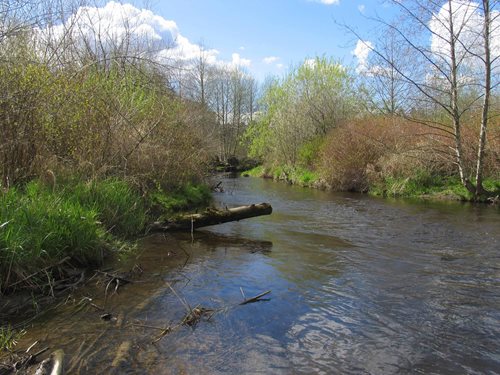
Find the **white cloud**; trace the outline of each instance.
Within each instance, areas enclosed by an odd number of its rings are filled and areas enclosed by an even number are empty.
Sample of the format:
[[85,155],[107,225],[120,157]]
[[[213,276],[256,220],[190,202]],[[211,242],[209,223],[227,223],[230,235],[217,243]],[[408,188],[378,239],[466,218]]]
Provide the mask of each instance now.
[[230,65],[234,66],[235,67],[249,67],[251,64],[251,60],[249,59],[242,58],[239,53],[233,53],[232,56],[232,60]]
[[276,62],[281,58],[274,56],[268,56],[270,57],[265,57],[263,60],[264,63],[267,64],[271,64]]
[[284,68],[284,64],[280,63],[276,64],[276,67],[279,69],[283,69]]
[[[473,1],[463,0],[453,0],[451,3],[453,21],[455,30],[461,30],[460,35],[460,43],[456,43],[457,53],[457,59],[470,57],[469,51],[479,55],[483,54],[482,34],[482,27],[484,19],[481,13],[479,3]],[[449,60],[450,52],[450,44],[446,42],[449,38],[446,24],[449,22],[449,10],[446,3],[431,19],[429,26],[434,33],[431,39],[431,48],[434,53]],[[491,17],[492,23],[491,47],[493,58],[499,55],[500,51],[500,20],[498,11],[492,11]]]
[[356,57],[358,61],[358,65],[357,70],[359,72],[366,71],[368,67],[368,59],[369,55],[373,48],[373,44],[369,41],[366,41],[358,40],[355,48],[351,53]]
[[[215,49],[204,49],[181,34],[175,21],[165,19],[149,10],[137,8],[130,4],[123,4],[115,1],[111,1],[101,7],[82,6],[62,24],[44,29],[37,29],[38,43],[42,45],[49,41],[55,42],[63,38],[70,38],[80,44],[82,48],[89,48],[98,55],[100,51],[110,51],[118,47],[128,40],[130,44],[127,53],[137,56],[147,56],[161,62],[167,62],[174,60],[185,61],[188,65],[190,60],[198,58],[202,52],[209,64],[249,67],[252,61],[242,57],[237,53],[233,53],[230,61],[220,61],[219,56],[219,51]],[[244,46],[239,48],[244,51]]]
[[358,4],[358,9],[360,13],[364,14],[366,9],[366,6],[364,4],[360,4],[359,6]]
[[245,47],[244,46],[240,46],[239,49],[240,51],[244,51],[245,49]]
[[[454,30],[460,30],[460,42],[455,44],[457,61],[460,61],[459,81],[463,82],[472,83],[476,75],[481,74],[483,62],[479,56],[484,56],[484,44],[482,38],[482,29],[484,21],[484,17],[482,13],[480,4],[474,1],[466,0],[455,0],[451,1],[452,19],[454,26]],[[449,64],[451,58],[448,27],[450,14],[448,4],[445,4],[432,18],[429,23],[429,27],[433,32],[431,39],[431,49],[434,55],[438,57],[437,61],[442,61],[444,65]],[[490,44],[492,61],[500,55],[500,12],[493,10],[491,14],[492,25],[491,26],[491,42]],[[500,63],[498,60],[493,68],[498,68]],[[434,78],[439,80],[444,77],[438,75]]]
[[155,14],[149,10],[139,9],[129,4],[121,4],[117,2],[111,1],[102,7],[82,6],[68,18],[66,22],[43,30],[37,29],[39,37],[55,39],[65,36],[78,41],[85,41],[90,48],[110,49],[117,46],[127,38],[130,46],[136,50],[140,48],[152,48],[154,44],[161,42],[165,45],[173,45],[180,35],[176,23]]

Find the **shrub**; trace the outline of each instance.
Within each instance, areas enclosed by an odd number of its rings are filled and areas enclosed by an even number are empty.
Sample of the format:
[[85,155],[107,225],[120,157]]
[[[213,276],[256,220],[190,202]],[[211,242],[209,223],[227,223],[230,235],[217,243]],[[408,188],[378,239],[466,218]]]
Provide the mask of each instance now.
[[320,174],[333,189],[343,191],[355,191],[366,192],[369,188],[367,169],[368,165],[375,165],[381,156],[389,150],[393,150],[395,146],[394,134],[389,131],[390,126],[384,119],[376,121],[361,120],[347,123],[332,131],[328,135],[322,150],[319,166]]

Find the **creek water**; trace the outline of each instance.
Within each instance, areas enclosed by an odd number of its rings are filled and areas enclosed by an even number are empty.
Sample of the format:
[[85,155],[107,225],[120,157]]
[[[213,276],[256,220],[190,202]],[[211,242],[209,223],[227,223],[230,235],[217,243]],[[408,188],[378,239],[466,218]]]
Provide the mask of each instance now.
[[[216,226],[189,234],[151,236],[141,241],[138,252],[112,266],[126,270],[139,263],[144,272],[135,283],[124,286],[103,300],[104,286],[90,286],[78,292],[75,302],[87,295],[118,320],[102,321],[93,308],[78,310],[72,302],[59,307],[35,321],[22,341],[25,346],[39,338],[44,345],[65,349],[67,373],[169,374],[500,374],[500,212],[498,208],[449,203],[378,199],[360,195],[331,193],[301,188],[259,179],[223,179],[225,192],[215,195],[218,205],[230,207],[250,203],[270,202],[274,210],[272,215]],[[179,323],[186,313],[185,302],[192,307],[198,305],[216,310],[215,314],[193,326],[180,326],[152,345],[162,331],[147,326],[162,327]],[[267,301],[243,305],[240,287],[248,298],[270,289]]]

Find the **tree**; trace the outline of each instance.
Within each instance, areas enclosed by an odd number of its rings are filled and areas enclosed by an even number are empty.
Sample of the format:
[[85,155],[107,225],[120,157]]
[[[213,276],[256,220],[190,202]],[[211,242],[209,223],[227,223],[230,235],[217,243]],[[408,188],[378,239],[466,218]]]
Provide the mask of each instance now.
[[318,137],[322,137],[331,129],[337,126],[342,121],[353,114],[356,103],[356,98],[351,88],[352,78],[347,69],[335,61],[324,57],[318,57],[314,59],[309,59],[299,66],[289,72],[285,77],[268,82],[264,90],[260,103],[265,113],[259,120],[248,129],[246,136],[250,141],[250,150],[253,156],[261,157],[265,155],[273,161],[282,164],[286,164],[293,167],[297,165],[301,148],[307,143]]
[[[402,78],[398,71],[406,71],[411,68],[411,55],[406,47],[398,42],[398,38],[394,30],[388,30],[383,38],[379,42],[377,47],[384,58],[372,53],[366,61],[360,61],[357,70],[363,79],[362,83],[367,90],[365,99],[369,104],[367,109],[371,112],[377,112],[392,116],[402,113],[408,110],[408,98],[410,94],[410,87],[406,81]],[[364,46],[361,41],[357,43],[361,49],[365,49],[368,54],[372,47]],[[394,69],[396,65],[399,69]]]
[[[486,192],[483,186],[483,160],[487,139],[486,135],[490,110],[490,95],[497,83],[491,82],[494,63],[498,58],[499,50],[492,51],[492,41],[494,33],[498,34],[498,1],[483,0],[481,4],[467,0],[449,0],[437,2],[433,0],[419,1],[404,1],[393,0],[392,2],[405,17],[405,24],[394,24],[378,19],[396,38],[396,43],[411,51],[413,64],[410,69],[405,69],[380,45],[371,48],[375,55],[397,73],[400,78],[418,93],[410,98],[412,108],[434,107],[444,114],[444,120],[430,112],[424,113],[419,110],[403,114],[415,121],[425,124],[442,137],[451,139],[454,162],[463,185],[476,199]],[[482,99],[482,111],[477,155],[475,163],[467,163],[465,159],[463,136],[463,120],[468,113],[474,111]]]

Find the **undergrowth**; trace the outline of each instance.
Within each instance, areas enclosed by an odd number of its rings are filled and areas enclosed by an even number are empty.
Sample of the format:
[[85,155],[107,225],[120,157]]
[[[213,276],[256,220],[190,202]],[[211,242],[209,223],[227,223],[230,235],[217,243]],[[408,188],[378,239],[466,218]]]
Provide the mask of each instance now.
[[307,187],[316,185],[320,180],[318,173],[308,169],[300,167],[280,166],[271,167],[263,166],[258,166],[243,173],[245,175],[253,177],[270,178],[287,182],[291,184]]
[[188,184],[187,186],[181,187],[169,192],[165,191],[159,187],[151,194],[148,200],[151,215],[161,217],[171,215],[180,211],[188,211],[207,206],[211,199],[211,192],[209,187],[205,185],[198,185]]
[[0,293],[26,280],[36,283],[36,279],[31,279],[31,275],[68,257],[74,262],[83,266],[96,265],[102,261],[103,251],[118,248],[131,248],[123,241],[143,233],[148,220],[157,220],[161,215],[168,215],[208,204],[211,196],[207,186],[187,185],[172,192],[160,190],[150,194],[142,196],[124,181],[114,178],[84,183],[85,182],[68,182],[54,191],[39,181],[31,181],[23,187],[12,188],[0,195]]
[[[397,197],[424,197],[442,199],[448,199],[464,201],[470,201],[474,198],[467,189],[461,183],[459,178],[455,176],[442,176],[422,171],[416,171],[412,177],[402,177],[398,178],[392,177],[388,177],[383,180],[373,185],[370,189],[370,194]],[[490,192],[494,195],[500,195],[500,180],[492,179],[486,179],[483,184],[486,190]]]
[[9,325],[5,326],[0,326],[0,352],[7,350],[12,350],[16,346],[18,341],[26,332],[25,330],[15,330]]

